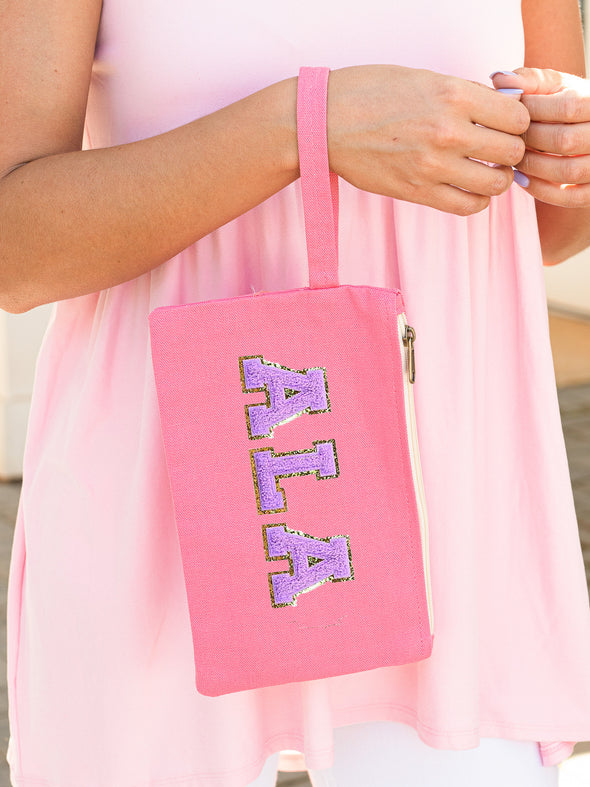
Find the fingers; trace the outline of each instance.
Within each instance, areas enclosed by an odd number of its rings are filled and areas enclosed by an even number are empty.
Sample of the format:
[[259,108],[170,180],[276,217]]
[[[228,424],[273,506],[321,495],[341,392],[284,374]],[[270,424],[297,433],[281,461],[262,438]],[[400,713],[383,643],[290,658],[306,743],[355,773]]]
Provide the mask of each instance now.
[[516,166],[521,160],[525,153],[525,143],[521,137],[506,133],[502,133],[483,127],[471,126],[469,138],[465,143],[464,147],[467,156],[492,163],[509,166]]
[[437,150],[454,152],[460,156],[508,166],[516,165],[524,155],[525,145],[521,136],[527,129],[530,121],[528,112],[515,97],[504,95],[477,83],[466,83],[461,80],[452,80],[444,85],[443,106],[452,108],[444,114],[439,112],[430,129]]
[[477,161],[466,160],[454,175],[452,185],[476,195],[487,196],[497,196],[508,190],[514,179],[512,167],[491,167]]
[[490,197],[474,194],[456,187],[445,184],[440,184],[429,191],[428,195],[422,195],[418,198],[406,197],[408,201],[420,203],[439,210],[461,216],[467,216],[481,211],[488,207],[490,202]]
[[547,69],[520,68],[513,72],[497,72],[491,76],[495,88],[518,88],[523,90],[522,102],[529,112],[531,119],[536,121],[573,123],[590,121],[590,86],[587,80],[573,75]]
[[506,166],[513,166],[519,163],[525,153],[525,144],[522,137],[494,130],[470,123],[457,124],[439,122],[437,128],[432,132],[436,145],[432,154],[441,162],[445,162],[448,155],[461,159],[473,159]]
[[457,78],[447,78],[440,80],[436,97],[437,105],[449,118],[455,118],[466,119],[478,125],[509,134],[518,135],[522,134],[528,127],[530,120],[528,112],[514,96],[503,94],[485,85],[475,82],[470,82]]
[[590,155],[584,155],[567,157],[544,154],[528,150],[517,168],[528,175],[554,183],[583,184],[590,182]]
[[528,127],[530,120],[528,112],[523,105],[512,96],[502,94],[484,85],[474,84],[471,96],[471,121],[487,128],[498,130],[513,135],[522,135]]
[[527,150],[518,167],[517,181],[534,197],[543,202],[563,207],[590,207],[590,86],[586,79],[546,69],[534,69],[522,68],[512,72],[497,72],[491,76],[495,88],[508,87],[524,90],[522,103],[529,113],[531,120],[530,126],[524,135]]
[[459,166],[454,165],[449,172],[440,171],[440,182],[428,187],[423,183],[412,186],[408,183],[404,191],[404,199],[425,204],[459,215],[468,215],[484,209],[489,203],[491,197],[500,195],[509,189],[514,179],[512,167],[492,167],[478,161],[465,160]]
[[529,184],[526,188],[527,192],[540,201],[562,207],[575,208],[590,207],[590,184],[575,185],[552,182],[528,175]]
[[519,68],[514,71],[498,71],[490,75],[495,88],[521,88],[525,94],[555,94],[564,88],[568,75],[549,69]]
[[559,123],[548,123],[532,122],[524,137],[527,148],[533,148],[538,151],[564,156],[575,156],[584,154],[590,151],[590,122],[569,124]]
[[[523,95],[522,102],[527,109],[533,121],[553,123],[559,122],[564,123],[590,122],[590,95],[581,93],[579,89],[571,88],[565,88],[561,92],[551,95]],[[584,89],[588,91],[588,86],[584,84]]]

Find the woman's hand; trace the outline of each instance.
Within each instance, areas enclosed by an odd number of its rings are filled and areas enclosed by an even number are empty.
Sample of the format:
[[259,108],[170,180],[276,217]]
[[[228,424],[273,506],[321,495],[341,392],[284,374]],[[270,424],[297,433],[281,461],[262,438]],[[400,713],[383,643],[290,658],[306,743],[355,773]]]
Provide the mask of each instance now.
[[392,66],[364,66],[337,70],[330,74],[328,101],[328,143],[331,169],[361,189],[435,207],[440,210],[465,216],[484,209],[492,196],[501,194],[509,188],[513,179],[512,166],[521,160],[525,149],[521,136],[529,126],[529,115],[520,103],[483,85],[428,71]]
[[528,110],[531,118],[530,126],[524,136],[526,152],[517,169],[527,177],[516,179],[539,201],[562,207],[590,207],[590,83],[585,79],[549,69],[520,68],[513,73],[499,73],[493,76],[494,87],[515,87],[524,90],[522,102]]

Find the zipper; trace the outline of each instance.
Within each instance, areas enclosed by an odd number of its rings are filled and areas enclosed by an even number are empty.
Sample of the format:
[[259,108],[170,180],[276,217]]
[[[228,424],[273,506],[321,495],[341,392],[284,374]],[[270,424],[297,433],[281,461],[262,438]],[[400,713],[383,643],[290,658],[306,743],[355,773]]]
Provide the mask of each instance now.
[[415,361],[414,344],[416,336],[415,331],[408,323],[404,313],[399,313],[398,318],[398,331],[401,356],[403,360],[404,397],[407,434],[413,481],[418,513],[420,529],[427,601],[430,629],[433,633],[433,619],[428,540],[428,524],[424,490],[418,444],[413,391],[412,386],[415,380]]

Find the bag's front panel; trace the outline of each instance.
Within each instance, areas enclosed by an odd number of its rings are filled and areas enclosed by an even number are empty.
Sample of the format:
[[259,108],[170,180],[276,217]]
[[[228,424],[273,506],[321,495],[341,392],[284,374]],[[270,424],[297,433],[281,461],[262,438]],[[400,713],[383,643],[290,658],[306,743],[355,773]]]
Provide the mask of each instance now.
[[344,287],[326,290],[300,291],[159,310],[152,317],[152,339],[161,413],[191,613],[199,691],[210,694],[357,671],[426,657],[431,645],[425,595],[420,536],[407,445],[398,324],[398,295],[390,291]]

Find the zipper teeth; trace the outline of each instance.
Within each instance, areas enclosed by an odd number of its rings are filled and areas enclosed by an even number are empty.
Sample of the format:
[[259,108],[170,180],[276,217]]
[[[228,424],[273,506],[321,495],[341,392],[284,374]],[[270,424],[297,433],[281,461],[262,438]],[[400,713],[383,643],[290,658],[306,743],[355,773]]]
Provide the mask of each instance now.
[[431,591],[429,551],[428,544],[428,525],[423,482],[418,445],[413,393],[409,379],[407,352],[404,342],[405,329],[408,324],[404,312],[398,315],[398,331],[401,356],[403,361],[404,395],[407,434],[413,481],[419,519],[427,601],[430,628],[431,634],[433,630],[433,617]]

